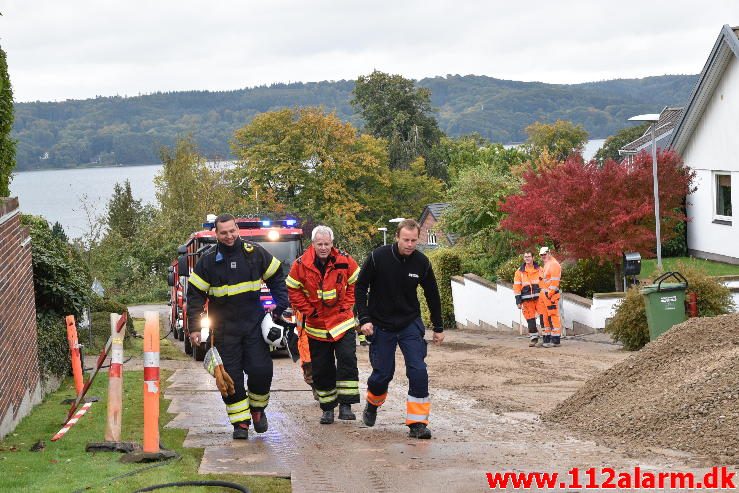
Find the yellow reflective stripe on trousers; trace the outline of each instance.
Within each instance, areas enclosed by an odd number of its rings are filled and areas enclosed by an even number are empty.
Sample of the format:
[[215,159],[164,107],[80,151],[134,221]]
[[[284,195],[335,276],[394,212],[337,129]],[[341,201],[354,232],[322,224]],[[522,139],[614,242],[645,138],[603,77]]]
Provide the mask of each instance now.
[[335,388],[328,391],[323,391],[316,389],[316,393],[318,394],[318,399],[319,403],[329,403],[335,401],[337,398],[337,389]]
[[216,297],[232,296],[247,292],[257,291],[261,291],[261,283],[258,279],[254,281],[248,281],[232,285],[225,285],[214,287],[210,287],[207,294]]
[[237,423],[243,421],[250,420],[251,418],[249,401],[248,397],[236,403],[226,405],[228,415],[230,423]]
[[198,275],[194,272],[192,272],[189,278],[189,282],[197,288],[202,291],[207,292],[210,286],[210,284],[204,280]]
[[334,288],[333,290],[327,291],[317,290],[317,295],[319,299],[328,300],[335,299],[336,297],[336,291]]
[[358,381],[337,381],[338,395],[359,395],[359,390]]
[[281,264],[281,263],[276,257],[272,257],[271,263],[270,264],[265,272],[262,277],[263,280],[266,280],[270,278],[279,268]]
[[357,325],[355,318],[352,316],[351,318],[332,328],[328,331],[332,338],[336,339],[338,336]]
[[360,268],[358,266],[357,269],[351,275],[348,280],[348,284],[354,284],[357,280],[360,272]]
[[251,408],[263,408],[267,406],[269,401],[270,393],[264,394],[256,394],[249,391],[248,396],[251,402]]
[[302,288],[303,284],[295,279],[288,275],[286,279],[286,285],[291,288],[297,289]]

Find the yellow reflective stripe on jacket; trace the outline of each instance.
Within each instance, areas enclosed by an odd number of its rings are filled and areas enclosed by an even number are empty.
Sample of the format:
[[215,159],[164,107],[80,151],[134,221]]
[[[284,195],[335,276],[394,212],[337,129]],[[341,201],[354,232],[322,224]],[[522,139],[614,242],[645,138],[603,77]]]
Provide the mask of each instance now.
[[286,285],[291,288],[296,289],[303,287],[303,284],[297,280],[288,275],[286,279]]
[[316,338],[324,339],[328,339],[328,331],[325,329],[319,329],[311,327],[307,325],[305,325],[305,329],[308,334]]
[[269,266],[265,272],[262,277],[262,279],[266,280],[270,278],[279,268],[281,264],[281,263],[276,257],[272,257],[272,260]]
[[211,296],[217,297],[232,296],[248,292],[257,291],[261,291],[261,282],[258,280],[254,281],[249,281],[240,283],[233,285],[226,285],[209,288],[208,293]]
[[340,335],[350,329],[357,325],[355,318],[352,316],[351,318],[333,328],[328,331],[331,336],[335,339]]
[[355,271],[351,275],[348,280],[348,284],[354,284],[357,280],[360,272],[360,268],[358,266]]
[[207,292],[210,286],[210,284],[204,280],[198,275],[193,271],[190,276],[189,281],[194,286],[202,291]]
[[317,290],[317,295],[319,299],[328,300],[335,299],[337,295],[336,290],[337,289],[332,289],[334,290],[327,291]]

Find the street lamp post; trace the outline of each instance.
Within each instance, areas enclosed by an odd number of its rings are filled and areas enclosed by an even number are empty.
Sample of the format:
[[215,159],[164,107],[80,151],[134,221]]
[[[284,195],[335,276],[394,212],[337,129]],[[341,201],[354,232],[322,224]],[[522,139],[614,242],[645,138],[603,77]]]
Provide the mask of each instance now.
[[383,235],[383,245],[386,245],[386,238],[387,228],[385,227],[380,227],[379,226],[378,231],[382,231]]
[[656,146],[655,129],[660,116],[659,114],[646,114],[639,115],[629,118],[629,121],[645,121],[651,123],[651,150],[652,160],[653,182],[653,188],[655,215],[656,248],[657,262],[657,268],[662,270],[661,242],[660,219],[659,190],[657,168]]

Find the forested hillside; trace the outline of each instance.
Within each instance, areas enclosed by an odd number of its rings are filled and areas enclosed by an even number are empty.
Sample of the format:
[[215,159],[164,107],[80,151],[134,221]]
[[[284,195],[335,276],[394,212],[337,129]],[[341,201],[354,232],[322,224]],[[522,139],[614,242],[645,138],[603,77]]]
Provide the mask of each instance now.
[[[177,137],[192,134],[202,154],[214,159],[230,157],[229,143],[235,130],[250,122],[256,114],[285,107],[319,106],[335,111],[340,118],[358,126],[362,123],[350,104],[354,81],[281,84],[223,92],[198,91],[162,93],[133,97],[102,97],[79,101],[19,103],[15,104],[15,121],[12,135],[17,141],[17,170],[52,168],[90,164],[134,164],[159,163],[159,147],[174,145]],[[524,128],[535,121],[550,122],[563,118],[584,126],[592,138],[605,138],[624,126],[628,117],[639,113],[656,112],[665,106],[685,104],[697,76],[690,75],[665,76],[564,85],[502,80],[483,76],[455,76],[422,79],[417,85],[431,89],[432,104],[438,109],[439,128],[452,137],[475,132],[494,142],[507,143],[525,141]]]

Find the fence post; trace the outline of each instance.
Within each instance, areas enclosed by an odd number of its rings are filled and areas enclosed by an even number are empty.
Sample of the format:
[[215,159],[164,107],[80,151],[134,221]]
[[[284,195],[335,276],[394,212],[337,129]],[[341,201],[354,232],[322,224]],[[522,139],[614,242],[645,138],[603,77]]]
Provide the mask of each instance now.
[[105,433],[105,440],[109,442],[119,442],[121,438],[122,408],[123,380],[123,344],[126,329],[125,324],[119,333],[115,330],[121,315],[111,313],[110,316],[112,345],[111,348],[111,358],[109,372],[107,412],[107,419]]
[[160,395],[159,384],[159,353],[160,349],[159,336],[159,312],[147,311],[145,315],[144,342],[144,426],[143,449],[144,453],[159,453],[159,399]]
[[76,395],[79,396],[84,387],[84,383],[78,337],[75,321],[75,318],[72,314],[65,317],[67,332],[67,337],[70,351],[72,371],[75,385]]

